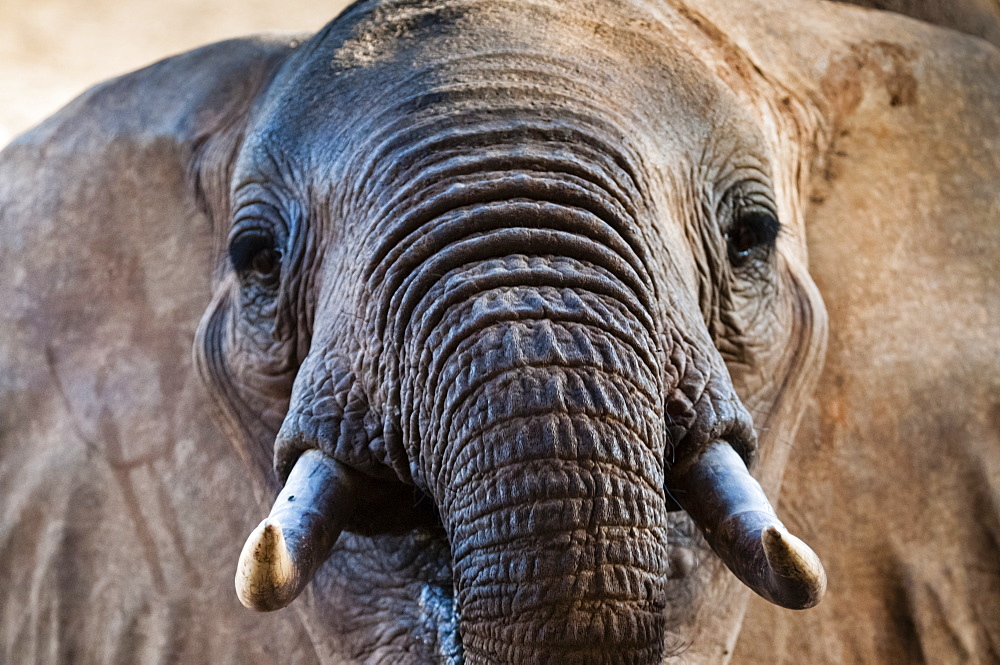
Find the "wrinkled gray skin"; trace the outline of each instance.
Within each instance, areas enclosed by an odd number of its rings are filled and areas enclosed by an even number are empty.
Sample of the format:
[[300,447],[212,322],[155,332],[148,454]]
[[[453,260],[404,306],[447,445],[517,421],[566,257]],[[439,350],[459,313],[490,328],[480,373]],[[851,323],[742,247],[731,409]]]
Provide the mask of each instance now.
[[[878,266],[892,237],[844,254],[843,213],[871,200],[863,220],[891,219],[899,207],[865,192],[872,178],[921,161],[919,148],[861,142],[838,173],[834,138],[853,118],[873,127],[897,127],[899,105],[964,132],[955,152],[937,151],[932,173],[956,174],[949,189],[918,197],[901,224],[962,212],[972,229],[988,218],[1000,147],[988,141],[1000,99],[975,81],[1000,71],[1000,55],[984,44],[889,16],[858,25],[859,10],[803,3],[792,20],[781,2],[729,11],[723,3],[360,3],[309,40],[243,40],[206,47],[96,88],[8,148],[0,160],[0,259],[5,267],[0,366],[0,482],[3,486],[0,657],[8,662],[591,663],[728,662],[748,598],[669,496],[670,475],[720,439],[733,446],[776,498],[796,429],[821,368],[827,331],[824,307],[806,267],[806,231],[827,239],[818,278],[836,299],[834,323],[878,341],[879,318],[851,310],[866,273],[842,268],[867,250]],[[305,593],[280,614],[254,615],[236,603],[231,581],[242,540],[263,515],[300,451],[316,448],[355,472],[360,489],[345,532]],[[992,277],[970,294],[968,336],[982,340],[970,376],[995,366],[997,336],[988,333]],[[971,73],[958,84],[947,55],[922,56],[917,44],[930,39],[957,50]],[[742,662],[768,662],[767,626],[761,613],[750,620],[761,635]],[[830,518],[829,550],[851,540],[853,525]],[[899,608],[891,590],[865,598],[865,608]],[[984,236],[978,265],[995,265],[995,231]],[[908,460],[907,447],[890,438],[885,460]],[[962,105],[947,106],[933,90],[944,81]],[[955,303],[964,284],[944,286],[934,297]],[[865,422],[864,398],[841,421]],[[810,498],[824,482],[822,469],[800,495]],[[811,516],[792,515],[807,541]],[[856,565],[872,553],[860,547],[847,553]],[[764,231],[770,217],[782,223],[776,239]],[[873,662],[861,644],[854,662]],[[932,545],[954,541],[945,528]]]
[[[825,328],[820,304],[789,233],[783,253],[765,226],[779,214],[770,151],[761,129],[739,102],[644,9],[604,7],[600,23],[590,7],[513,9],[484,2],[440,5],[359,5],[287,57],[253,107],[232,166],[228,200],[208,201],[212,217],[229,224],[230,260],[198,334],[199,365],[252,466],[285,477],[300,452],[315,448],[362,475],[361,502],[347,526],[354,534],[322,569],[306,605],[316,630],[349,633],[372,616],[342,610],[357,605],[358,569],[372,559],[366,534],[391,534],[393,551],[410,550],[422,566],[391,573],[408,584],[399,600],[416,625],[378,646],[398,660],[416,642],[452,656],[458,640],[467,663],[653,663],[669,652],[670,631],[689,608],[677,602],[691,583],[680,557],[693,558],[696,546],[680,517],[670,518],[666,473],[720,439],[751,460],[758,450],[751,417],[735,391],[725,359],[745,386],[744,400],[770,413],[782,386],[805,391],[818,366]],[[460,637],[424,624],[439,625],[453,613],[460,617]],[[608,75],[610,62],[629,62],[629,71]]]

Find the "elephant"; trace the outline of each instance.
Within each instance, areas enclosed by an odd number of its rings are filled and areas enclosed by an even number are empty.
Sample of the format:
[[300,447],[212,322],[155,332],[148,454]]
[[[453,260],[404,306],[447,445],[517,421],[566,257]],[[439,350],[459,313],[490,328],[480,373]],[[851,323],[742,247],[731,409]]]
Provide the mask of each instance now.
[[0,663],[208,662],[535,664],[1000,662],[1000,298],[1000,51],[985,40],[894,14],[811,0],[633,0],[627,1],[360,0],[315,35],[243,38],[206,46],[99,85],[0,152],[0,256],[5,267],[0,314]]

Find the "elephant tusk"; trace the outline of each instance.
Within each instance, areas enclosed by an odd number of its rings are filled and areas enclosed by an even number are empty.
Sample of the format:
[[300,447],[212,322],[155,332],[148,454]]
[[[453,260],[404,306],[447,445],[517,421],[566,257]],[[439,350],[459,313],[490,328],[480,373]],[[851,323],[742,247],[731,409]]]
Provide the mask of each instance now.
[[235,580],[237,595],[245,607],[259,611],[271,611],[285,607],[297,597],[329,555],[354,507],[355,492],[349,471],[344,466],[317,450],[309,450],[301,455],[295,464],[284,487],[276,499],[268,517],[261,522],[250,535],[241,553]]
[[709,445],[696,459],[668,472],[668,486],[675,500],[692,518],[712,548],[735,575],[755,592],[770,602],[789,609],[804,609],[817,605],[826,590],[827,578],[820,559],[805,543],[787,531],[757,482],[750,474],[742,459],[728,443],[717,441]]

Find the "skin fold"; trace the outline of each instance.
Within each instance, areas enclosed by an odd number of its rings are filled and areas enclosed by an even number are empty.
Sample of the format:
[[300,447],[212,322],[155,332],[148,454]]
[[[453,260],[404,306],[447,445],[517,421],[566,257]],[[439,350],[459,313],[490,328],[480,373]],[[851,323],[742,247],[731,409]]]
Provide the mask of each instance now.
[[[575,663],[996,662],[997,563],[989,557],[997,464],[996,309],[998,125],[1000,54],[985,42],[902,18],[824,3],[502,3],[359,2],[314,36],[227,41],[169,59],[91,90],[0,154],[0,257],[6,270],[0,329],[0,548],[9,564],[0,575],[0,660],[15,662]],[[752,588],[773,602],[803,608],[823,595],[817,566],[788,531],[810,542],[831,570],[829,598],[807,613],[762,606],[744,617]],[[244,611],[232,586],[238,560],[245,604],[275,613]],[[930,487],[934,497],[914,502],[914,487]]]

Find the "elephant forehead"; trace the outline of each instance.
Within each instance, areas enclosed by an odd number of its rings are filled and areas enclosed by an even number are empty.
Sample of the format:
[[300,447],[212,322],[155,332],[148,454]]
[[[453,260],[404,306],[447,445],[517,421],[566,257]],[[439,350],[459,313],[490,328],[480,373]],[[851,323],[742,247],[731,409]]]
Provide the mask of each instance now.
[[301,48],[275,82],[256,120],[247,146],[273,151],[279,145],[285,152],[294,151],[294,160],[331,165],[331,151],[344,152],[387,123],[438,108],[452,115],[456,126],[468,121],[463,114],[488,107],[496,114],[512,111],[571,122],[582,104],[637,141],[652,139],[649,148],[675,152],[679,146],[698,154],[706,140],[719,135],[719,127],[731,128],[739,107],[703,63],[687,52],[681,35],[646,11],[626,3],[608,3],[598,11],[586,3],[513,3],[466,0],[430,3],[362,3],[348,11]]

